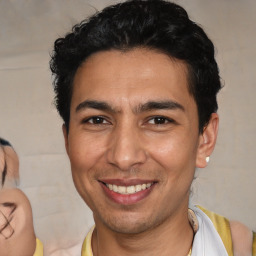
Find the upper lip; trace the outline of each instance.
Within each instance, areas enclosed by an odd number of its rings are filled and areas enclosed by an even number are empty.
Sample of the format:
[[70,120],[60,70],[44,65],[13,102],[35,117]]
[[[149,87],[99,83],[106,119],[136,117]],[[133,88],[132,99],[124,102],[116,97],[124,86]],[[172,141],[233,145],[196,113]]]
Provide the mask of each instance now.
[[146,179],[148,180],[144,179],[100,179],[99,181],[106,184],[111,184],[119,186],[130,186],[142,184],[152,183],[156,183],[156,181],[151,179],[152,180]]

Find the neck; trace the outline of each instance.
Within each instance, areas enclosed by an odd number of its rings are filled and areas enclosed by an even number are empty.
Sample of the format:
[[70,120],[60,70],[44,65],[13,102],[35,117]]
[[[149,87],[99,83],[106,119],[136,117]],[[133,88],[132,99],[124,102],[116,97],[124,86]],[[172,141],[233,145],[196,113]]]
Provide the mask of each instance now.
[[145,255],[149,256],[157,255],[166,256],[168,255],[187,256],[193,241],[193,231],[188,219],[188,208],[186,208],[180,213],[175,216],[171,216],[158,226],[144,232],[136,234],[126,234],[116,233],[95,220],[96,226],[95,232],[93,234],[92,247],[94,256],[115,255],[130,256]]

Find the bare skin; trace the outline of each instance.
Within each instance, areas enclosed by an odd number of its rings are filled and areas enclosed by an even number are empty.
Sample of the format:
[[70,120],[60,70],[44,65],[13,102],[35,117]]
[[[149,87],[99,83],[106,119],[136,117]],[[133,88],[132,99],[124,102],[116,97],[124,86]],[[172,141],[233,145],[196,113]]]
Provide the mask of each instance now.
[[237,221],[231,221],[230,224],[231,228],[232,242],[233,242],[234,256],[251,256],[252,254],[252,238],[253,240],[252,232],[250,229],[243,224]]
[[33,224],[32,212],[31,207],[29,201],[23,192],[17,189],[2,189],[0,192],[0,226],[2,229],[0,235],[0,256],[14,256],[12,255],[22,256],[26,255],[27,256],[33,255],[36,247],[36,238],[34,233]]
[[0,160],[1,180],[3,176],[3,170],[6,169],[6,173],[3,187],[0,188],[0,256],[31,256],[34,254],[36,246],[36,239],[33,226],[32,210],[28,199],[24,193],[20,189],[15,188],[19,178],[19,163],[17,153],[9,146],[0,147]]
[[[177,60],[172,60],[164,54],[150,50],[142,49],[136,49],[123,53],[116,51],[106,51],[92,55],[78,70],[75,77],[71,106],[69,132],[63,127],[67,153],[70,157],[73,178],[76,188],[84,200],[93,211],[96,227],[93,237],[92,244],[94,256],[114,255],[170,255],[185,256],[191,247],[193,238],[193,232],[187,218],[189,191],[196,167],[202,168],[206,166],[206,157],[212,153],[216,141],[218,126],[218,114],[212,114],[210,121],[203,133],[199,134],[197,107],[195,101],[188,91],[187,70],[185,64]],[[132,196],[119,194],[110,190],[108,186],[113,185],[126,187],[148,183],[150,187],[149,192],[135,192]]]

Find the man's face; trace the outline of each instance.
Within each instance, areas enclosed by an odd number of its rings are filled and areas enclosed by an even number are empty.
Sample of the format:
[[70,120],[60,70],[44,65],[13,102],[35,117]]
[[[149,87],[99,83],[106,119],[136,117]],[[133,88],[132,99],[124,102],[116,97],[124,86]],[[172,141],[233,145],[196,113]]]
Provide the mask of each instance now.
[[136,49],[123,53],[115,50],[102,52],[93,55],[82,64],[75,76],[71,104],[69,134],[64,131],[67,151],[70,159],[73,178],[76,188],[84,200],[93,211],[96,225],[101,225],[122,233],[138,233],[155,227],[171,218],[186,214],[188,202],[190,186],[193,179],[198,153],[198,146],[201,139],[198,128],[198,116],[196,103],[189,93],[186,72],[186,67],[182,62],[170,59],[167,55],[150,50],[142,49]]

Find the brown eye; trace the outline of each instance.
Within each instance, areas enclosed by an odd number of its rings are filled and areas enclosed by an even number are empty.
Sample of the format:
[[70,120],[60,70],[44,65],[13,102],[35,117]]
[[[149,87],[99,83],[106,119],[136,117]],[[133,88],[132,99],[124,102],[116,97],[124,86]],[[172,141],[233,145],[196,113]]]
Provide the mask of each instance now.
[[158,117],[154,118],[155,125],[156,124],[162,124],[166,123],[167,119],[166,121],[166,118],[161,117]]
[[149,123],[152,124],[159,125],[164,124],[166,124],[172,121],[164,117],[158,116],[160,117],[155,117],[149,120]]
[[100,117],[93,117],[92,119],[91,117],[91,122],[94,124],[100,124],[104,123],[104,119]]
[[98,116],[93,116],[95,117],[91,117],[85,120],[84,123],[94,124],[95,125],[104,124],[108,124],[108,120],[107,122],[106,119],[102,117]]

